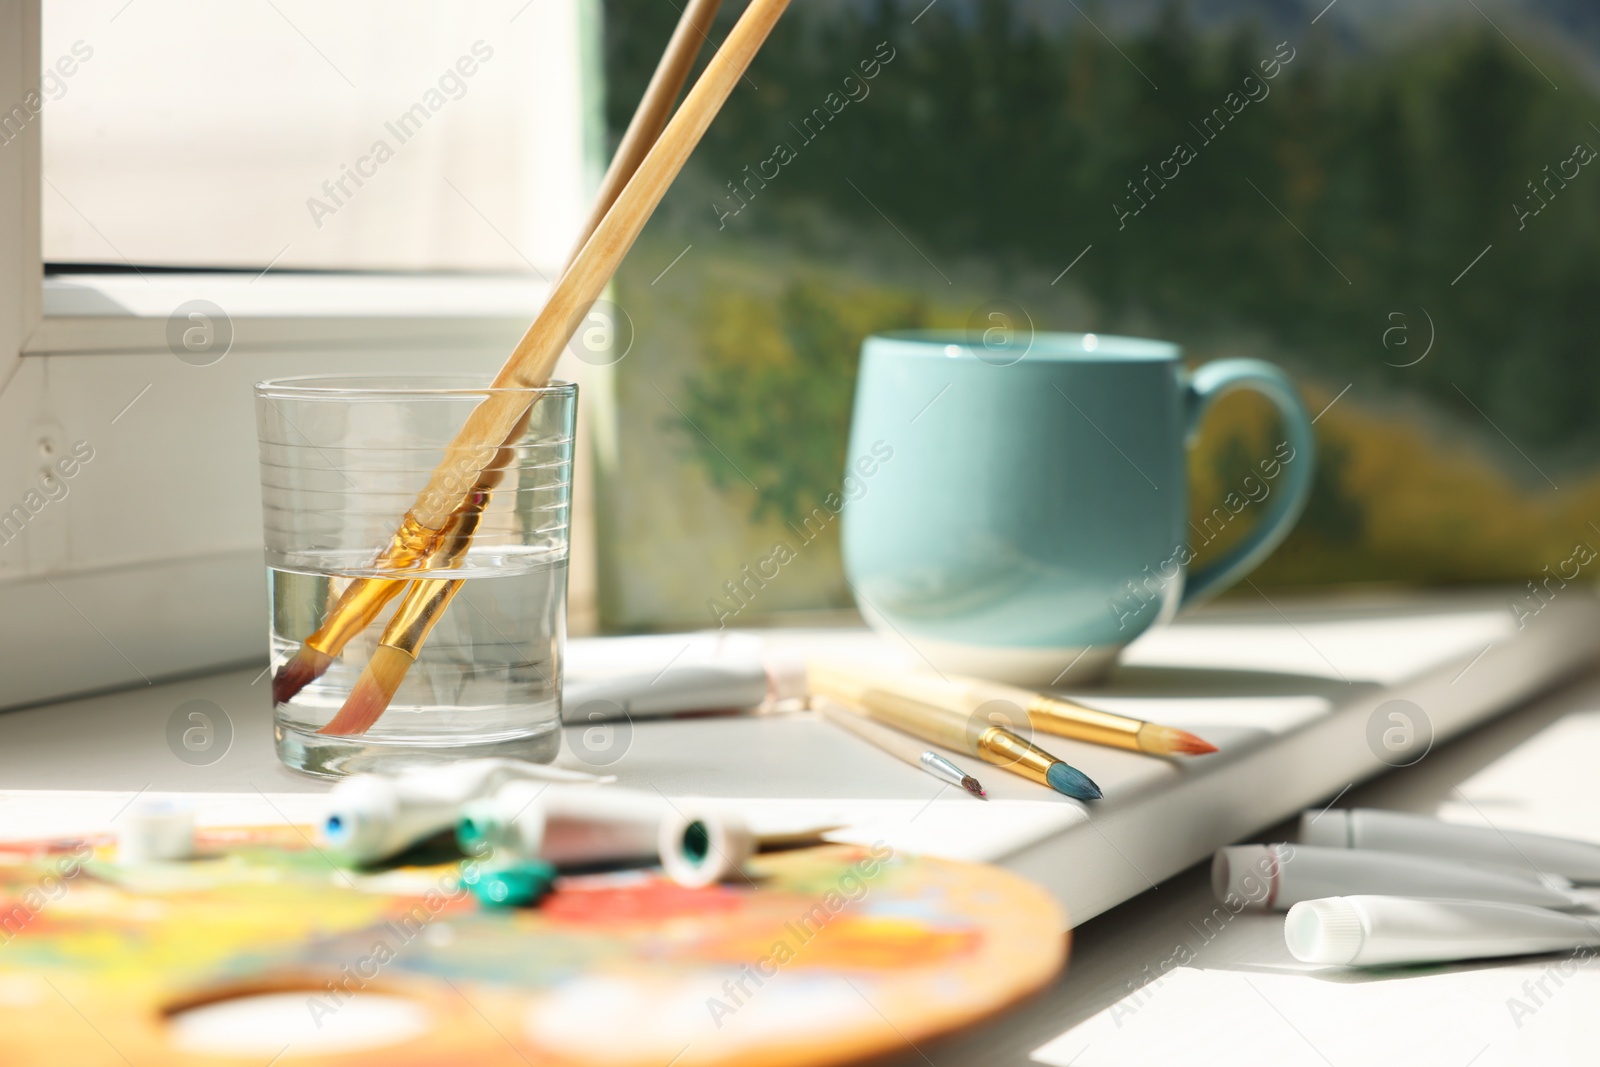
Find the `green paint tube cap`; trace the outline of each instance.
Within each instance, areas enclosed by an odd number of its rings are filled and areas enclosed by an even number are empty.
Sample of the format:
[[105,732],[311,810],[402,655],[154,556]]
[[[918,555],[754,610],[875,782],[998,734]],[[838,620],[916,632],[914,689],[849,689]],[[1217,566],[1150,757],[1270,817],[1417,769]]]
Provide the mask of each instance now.
[[489,803],[480,801],[464,805],[456,826],[455,835],[458,846],[462,852],[468,855],[479,855],[490,851],[494,844],[492,837],[498,828],[494,820],[493,808]]
[[513,782],[504,786],[492,796],[471,801],[461,808],[455,831],[457,845],[466,855],[483,856],[492,851],[505,850],[512,856],[536,857],[542,847],[545,828],[544,808],[539,798],[547,783]]
[[554,865],[540,861],[526,861],[506,866],[493,868],[469,867],[463,870],[461,882],[468,886],[482,905],[493,907],[527,907],[537,905],[553,888],[557,875]]

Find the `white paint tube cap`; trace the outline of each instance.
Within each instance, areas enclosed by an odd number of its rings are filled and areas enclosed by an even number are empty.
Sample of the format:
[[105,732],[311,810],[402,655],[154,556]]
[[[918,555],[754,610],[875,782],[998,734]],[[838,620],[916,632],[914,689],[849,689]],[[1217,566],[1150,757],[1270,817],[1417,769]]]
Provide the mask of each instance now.
[[742,818],[716,805],[708,803],[679,802],[675,810],[662,820],[658,842],[660,861],[665,872],[677,884],[691,888],[709,886],[736,874],[757,850],[758,841]]
[[1286,944],[1291,954],[1301,962],[1331,965],[1349,965],[1359,956],[1366,940],[1366,933],[1359,910],[1353,902],[1343,897],[1331,897],[1301,902],[1294,905],[1286,916],[1284,932]]
[[132,864],[190,859],[194,851],[194,816],[191,807],[172,801],[152,798],[136,802],[118,821],[118,862]]
[[1249,902],[1257,907],[1270,907],[1276,891],[1279,874],[1279,856],[1273,846],[1257,844],[1221,848],[1215,853],[1211,870],[1212,890],[1218,902],[1238,899]]
[[1306,811],[1301,816],[1298,836],[1300,844],[1337,848],[1353,848],[1350,827],[1350,811],[1342,809],[1329,809],[1318,812]]
[[1562,951],[1600,943],[1600,930],[1591,919],[1531,905],[1475,900],[1450,900],[1400,896],[1361,894],[1301,901],[1290,909],[1285,921],[1285,944],[1295,957],[1305,963],[1370,967],[1417,964]]
[[762,658],[768,679],[768,704],[774,704],[785,700],[804,699],[808,694],[807,666],[804,658],[789,652],[781,651],[767,651]]
[[376,775],[360,775],[348,778],[338,784],[330,794],[323,826],[324,838],[334,851],[357,861],[364,861],[386,855],[391,849],[393,830],[399,811],[399,798],[392,780]]

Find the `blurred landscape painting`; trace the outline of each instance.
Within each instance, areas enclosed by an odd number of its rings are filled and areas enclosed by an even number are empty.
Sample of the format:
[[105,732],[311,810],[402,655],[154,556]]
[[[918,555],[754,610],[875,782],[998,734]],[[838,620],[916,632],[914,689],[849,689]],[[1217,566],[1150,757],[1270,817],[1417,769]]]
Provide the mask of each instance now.
[[[1568,0],[1312,0],[1092,3],[1087,0],[797,0],[722,113],[618,276],[614,297],[632,322],[632,349],[605,373],[596,438],[602,524],[602,613],[608,629],[715,626],[730,583],[785,541],[795,557],[741,606],[740,625],[852,607],[839,560],[837,525],[804,522],[840,487],[859,341],[871,331],[918,326],[967,327],[1002,300],[1021,328],[1143,335],[1181,342],[1191,363],[1244,354],[1283,364],[1300,381],[1320,442],[1315,493],[1295,533],[1254,576],[1263,590],[1395,583],[1509,583],[1535,591],[1590,578],[1600,538],[1600,298],[1600,6]],[[604,0],[607,125],[614,144],[679,13],[665,0]],[[1246,395],[1219,404],[1192,456],[1192,513],[1199,522],[1271,447],[1272,414]],[[730,0],[711,37],[719,41],[743,5]]]

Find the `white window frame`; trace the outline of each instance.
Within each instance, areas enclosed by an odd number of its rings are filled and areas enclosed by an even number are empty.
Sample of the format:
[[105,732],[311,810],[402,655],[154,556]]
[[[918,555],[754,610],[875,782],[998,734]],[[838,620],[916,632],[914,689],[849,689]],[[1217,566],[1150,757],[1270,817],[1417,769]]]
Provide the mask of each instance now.
[[[265,629],[256,471],[248,387],[255,378],[328,369],[493,372],[530,322],[548,290],[545,281],[527,276],[349,275],[186,273],[44,275],[41,245],[41,123],[48,120],[48,107],[0,149],[0,512],[7,510],[42,451],[84,438],[107,442],[64,499],[41,510],[19,539],[0,545],[0,710],[263,658]],[[593,459],[588,424],[608,425],[609,373],[564,356],[556,376],[580,382],[580,431],[575,468],[569,596],[569,632],[590,633],[598,628]],[[40,84],[41,0],[0,0],[0,108],[8,110]],[[179,303],[209,294],[229,312],[234,346],[222,362],[201,371],[176,359],[167,342],[168,318]],[[198,493],[181,487],[169,467],[198,443],[207,447]],[[156,513],[171,520],[171,509],[181,510],[177,537],[122,518]],[[597,5],[583,0],[590,64],[599,61]],[[588,77],[594,98],[582,103],[598,156],[599,78]],[[107,423],[125,394],[141,406]],[[599,170],[597,158],[582,162],[591,179]]]
[[[38,120],[27,123],[19,137],[0,151],[0,252],[0,387],[10,380],[20,359],[24,341],[30,336],[42,317],[42,266],[39,217],[40,185],[40,142]],[[0,75],[0,107],[7,112],[40,84],[40,0],[0,0]]]

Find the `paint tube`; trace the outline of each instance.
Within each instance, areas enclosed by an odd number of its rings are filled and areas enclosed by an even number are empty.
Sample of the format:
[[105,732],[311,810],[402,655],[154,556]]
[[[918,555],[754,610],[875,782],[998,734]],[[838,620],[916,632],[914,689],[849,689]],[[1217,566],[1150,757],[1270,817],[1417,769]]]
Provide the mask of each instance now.
[[1299,902],[1325,897],[1368,894],[1490,901],[1563,909],[1583,906],[1584,901],[1564,879],[1543,877],[1524,870],[1470,864],[1434,857],[1375,851],[1338,849],[1304,845],[1240,845],[1218,850],[1212,864],[1212,889],[1220,902],[1242,901],[1242,909],[1285,911]]
[[1353,809],[1303,813],[1299,837],[1303,844],[1338,848],[1378,850],[1493,864],[1564,877],[1578,883],[1600,883],[1600,844],[1534,833],[1452,823],[1423,816],[1371,809]]
[[492,758],[462,761],[412,770],[396,775],[356,775],[340,781],[330,793],[322,830],[329,848],[352,863],[368,863],[390,857],[425,839],[455,826],[462,805],[476,798],[491,794],[510,781],[531,779],[546,782],[597,782],[606,780],[591,774],[517,760]]
[[1417,964],[1562,951],[1600,945],[1600,926],[1593,920],[1527,905],[1474,901],[1418,899],[1390,896],[1346,896],[1304,901],[1293,906],[1285,918],[1285,940],[1291,955],[1304,963],[1364,966]]

